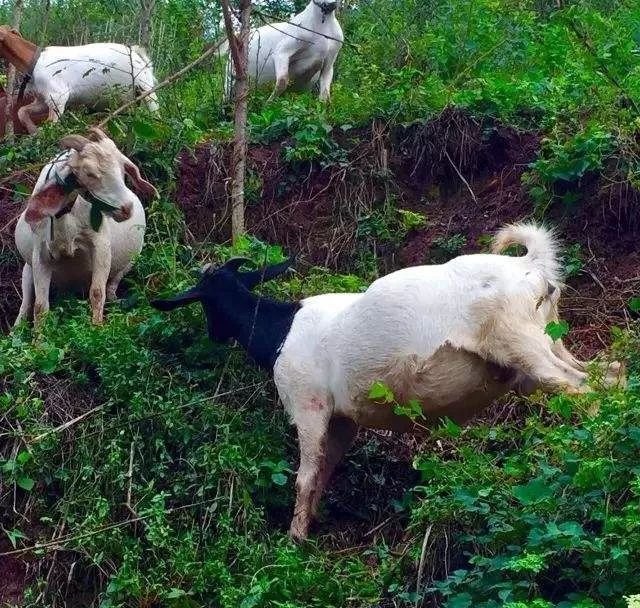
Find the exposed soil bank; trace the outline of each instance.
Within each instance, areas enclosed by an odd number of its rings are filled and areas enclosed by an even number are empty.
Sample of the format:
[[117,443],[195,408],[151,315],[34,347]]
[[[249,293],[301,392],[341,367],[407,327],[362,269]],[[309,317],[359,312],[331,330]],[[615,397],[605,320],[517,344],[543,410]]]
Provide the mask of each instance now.
[[[249,146],[248,231],[269,242],[279,243],[305,263],[323,265],[346,271],[357,269],[357,252],[364,246],[377,255],[380,272],[427,261],[436,242],[458,234],[464,237],[462,252],[480,251],[486,244],[486,236],[495,232],[502,224],[533,217],[533,204],[520,179],[540,148],[540,135],[482,123],[452,110],[429,122],[390,130],[377,123],[369,129],[339,135],[338,142],[348,150],[348,162],[325,167],[313,162],[294,166],[284,161],[282,152],[289,142]],[[626,325],[628,299],[640,290],[640,258],[638,253],[640,194],[626,183],[615,183],[606,176],[590,176],[578,185],[582,199],[571,209],[553,208],[551,215],[565,244],[579,243],[585,269],[570,281],[564,300],[563,314],[572,324],[569,340],[578,356],[590,357],[609,343],[610,325]],[[196,240],[211,239],[220,242],[228,241],[230,211],[227,201],[229,150],[212,143],[181,153],[176,198],[184,212],[190,232]],[[387,200],[395,206],[427,215],[426,227],[409,232],[400,242],[387,242],[363,235],[362,220],[383,207]]]

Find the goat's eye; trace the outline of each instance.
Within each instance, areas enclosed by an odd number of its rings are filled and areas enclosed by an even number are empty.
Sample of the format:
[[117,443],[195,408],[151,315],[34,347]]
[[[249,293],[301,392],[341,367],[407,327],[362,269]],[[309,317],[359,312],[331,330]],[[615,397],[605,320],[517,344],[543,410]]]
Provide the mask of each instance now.
[[99,175],[93,172],[87,172],[86,174],[87,178],[91,179],[95,179],[95,180],[99,179]]

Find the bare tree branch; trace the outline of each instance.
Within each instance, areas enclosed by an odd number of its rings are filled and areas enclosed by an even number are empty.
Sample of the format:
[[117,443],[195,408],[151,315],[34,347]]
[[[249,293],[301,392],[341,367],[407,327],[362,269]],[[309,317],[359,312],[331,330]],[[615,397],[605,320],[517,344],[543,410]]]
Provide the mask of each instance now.
[[[16,67],[10,62],[8,62],[6,89],[7,99],[5,108],[6,116],[6,121],[5,134],[7,142],[12,143],[14,139],[14,126],[13,122],[14,104],[15,99],[14,95],[16,72]],[[15,0],[13,9],[12,22],[12,27],[19,30],[23,9],[23,0]]]

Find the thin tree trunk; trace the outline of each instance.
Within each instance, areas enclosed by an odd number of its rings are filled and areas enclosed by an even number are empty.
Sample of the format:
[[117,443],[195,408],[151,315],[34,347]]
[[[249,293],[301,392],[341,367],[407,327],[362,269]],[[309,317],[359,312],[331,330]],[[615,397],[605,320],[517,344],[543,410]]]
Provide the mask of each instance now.
[[[5,131],[6,139],[9,143],[13,143],[14,137],[13,112],[14,108],[14,94],[16,75],[16,69],[13,64],[8,63],[6,92],[7,96],[6,111],[6,127]],[[12,28],[19,29],[21,21],[23,9],[23,0],[15,0],[13,9],[12,24]]]
[[151,33],[151,28],[153,13],[155,8],[156,0],[140,0],[141,8],[140,13],[139,36],[139,44],[149,51],[149,45]]
[[232,217],[232,239],[234,243],[245,231],[244,213],[245,209],[244,200],[244,187],[246,166],[247,144],[247,110],[249,89],[247,74],[247,61],[250,31],[251,0],[240,0],[239,4],[240,18],[240,32],[238,37],[234,32],[228,0],[221,0],[230,52],[234,66],[235,80],[235,108],[231,195]]
[[51,4],[51,0],[45,0],[44,15],[42,29],[39,38],[39,42],[40,46],[44,46],[46,43],[46,39],[49,22]]

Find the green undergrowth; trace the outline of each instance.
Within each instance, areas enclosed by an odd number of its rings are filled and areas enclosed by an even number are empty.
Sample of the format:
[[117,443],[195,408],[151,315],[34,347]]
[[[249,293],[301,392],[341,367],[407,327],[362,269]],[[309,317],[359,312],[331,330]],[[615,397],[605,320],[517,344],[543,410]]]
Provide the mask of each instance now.
[[[108,305],[105,326],[91,327],[86,300],[58,299],[40,331],[22,327],[0,339],[0,549],[22,551],[37,566],[25,600],[28,606],[73,606],[75,585],[95,590],[94,607],[296,607],[624,608],[640,590],[640,391],[637,325],[612,330],[615,356],[628,361],[628,387],[576,398],[563,396],[518,401],[498,422],[461,428],[449,421],[433,431],[412,461],[419,484],[406,483],[403,500],[389,499],[382,490],[396,481],[385,468],[392,440],[365,439],[338,472],[353,487],[323,510],[329,523],[307,543],[295,546],[285,535],[293,506],[297,451],[294,433],[277,402],[273,385],[234,347],[209,343],[198,305],[162,315],[149,306],[148,299],[193,285],[203,264],[243,254],[258,264],[282,261],[290,252],[248,236],[234,245],[184,242],[183,218],[174,204],[178,153],[204,142],[229,143],[233,131],[229,110],[221,105],[220,65],[212,60],[160,93],[162,111],[156,117],[141,109],[112,120],[107,128],[123,151],[134,159],[163,195],[147,209],[149,222],[145,247],[129,277],[122,301]],[[451,105],[482,122],[532,130],[543,136],[540,152],[524,176],[534,211],[543,214],[553,204],[577,205],[584,179],[602,174],[638,189],[638,105],[640,101],[639,6],[631,1],[546,2],[371,0],[346,9],[341,16],[348,42],[338,60],[330,105],[320,104],[314,95],[290,92],[270,103],[267,90],[252,94],[249,111],[250,140],[260,145],[278,144],[289,179],[307,175],[309,166],[346,168],[351,147],[382,126],[386,131],[435,118]],[[26,3],[23,32],[42,42],[136,38],[135,3],[74,3],[88,24],[70,27],[65,3],[53,3],[46,20],[39,3]],[[201,53],[219,16],[212,3],[173,0],[159,3],[153,24],[152,53],[160,76],[174,72]],[[0,171],[36,173],[56,152],[59,138],[99,119],[69,111],[58,125],[45,125],[37,136],[0,146]],[[377,260],[364,259],[360,275],[338,275],[324,268],[301,269],[261,289],[271,297],[296,298],[327,292],[360,292],[377,273]],[[388,191],[382,206],[358,217],[358,243],[395,248],[410,231],[428,225],[429,217],[399,208]],[[332,532],[332,510],[339,501],[356,503],[364,529],[353,546]],[[435,240],[425,254],[430,261],[445,261],[465,248],[465,235],[455,233]],[[587,254],[574,244],[563,261],[569,275],[581,273]],[[17,200],[28,194],[27,179],[21,174],[8,184]],[[373,478],[380,490],[354,497],[367,477]],[[261,176],[253,174],[247,198],[260,198]],[[386,533],[393,523],[403,526],[400,534]]]
[[[178,239],[180,217],[173,205],[161,200],[150,209],[148,244],[136,264],[125,299],[108,306],[105,326],[90,326],[87,302],[70,298],[57,302],[39,332],[23,327],[0,339],[1,397],[0,467],[4,491],[15,497],[16,510],[6,509],[0,519],[5,546],[23,549],[42,544],[29,554],[44,559],[56,548],[60,560],[76,561],[75,573],[98,581],[100,606],[354,606],[371,606],[385,600],[401,607],[435,601],[448,608],[489,607],[624,607],[623,596],[639,592],[640,515],[638,511],[640,426],[636,333],[615,332],[614,354],[630,358],[630,387],[576,399],[561,396],[520,405],[530,413],[514,423],[459,428],[449,421],[432,436],[447,449],[418,451],[413,462],[422,479],[394,509],[409,519],[403,551],[388,545],[383,534],[360,551],[346,551],[323,534],[298,547],[285,536],[294,498],[293,475],[297,461],[294,434],[276,400],[272,384],[246,361],[239,349],[208,342],[198,305],[163,315],[148,306],[148,298],[192,285],[203,261],[220,261],[236,255],[248,256],[257,264],[283,260],[284,251],[247,236],[233,248],[216,245],[190,247]],[[265,290],[276,297],[299,297],[327,291],[359,291],[367,285],[359,278],[316,269],[275,282]],[[359,484],[365,453],[384,449],[374,441],[355,451],[340,474]],[[45,589],[50,602],[63,600],[41,575],[29,588],[27,606]],[[426,530],[430,530],[418,586],[416,578]],[[54,529],[65,531],[62,539],[47,547]],[[73,387],[65,399],[55,382]],[[75,422],[60,429],[61,420]]]

